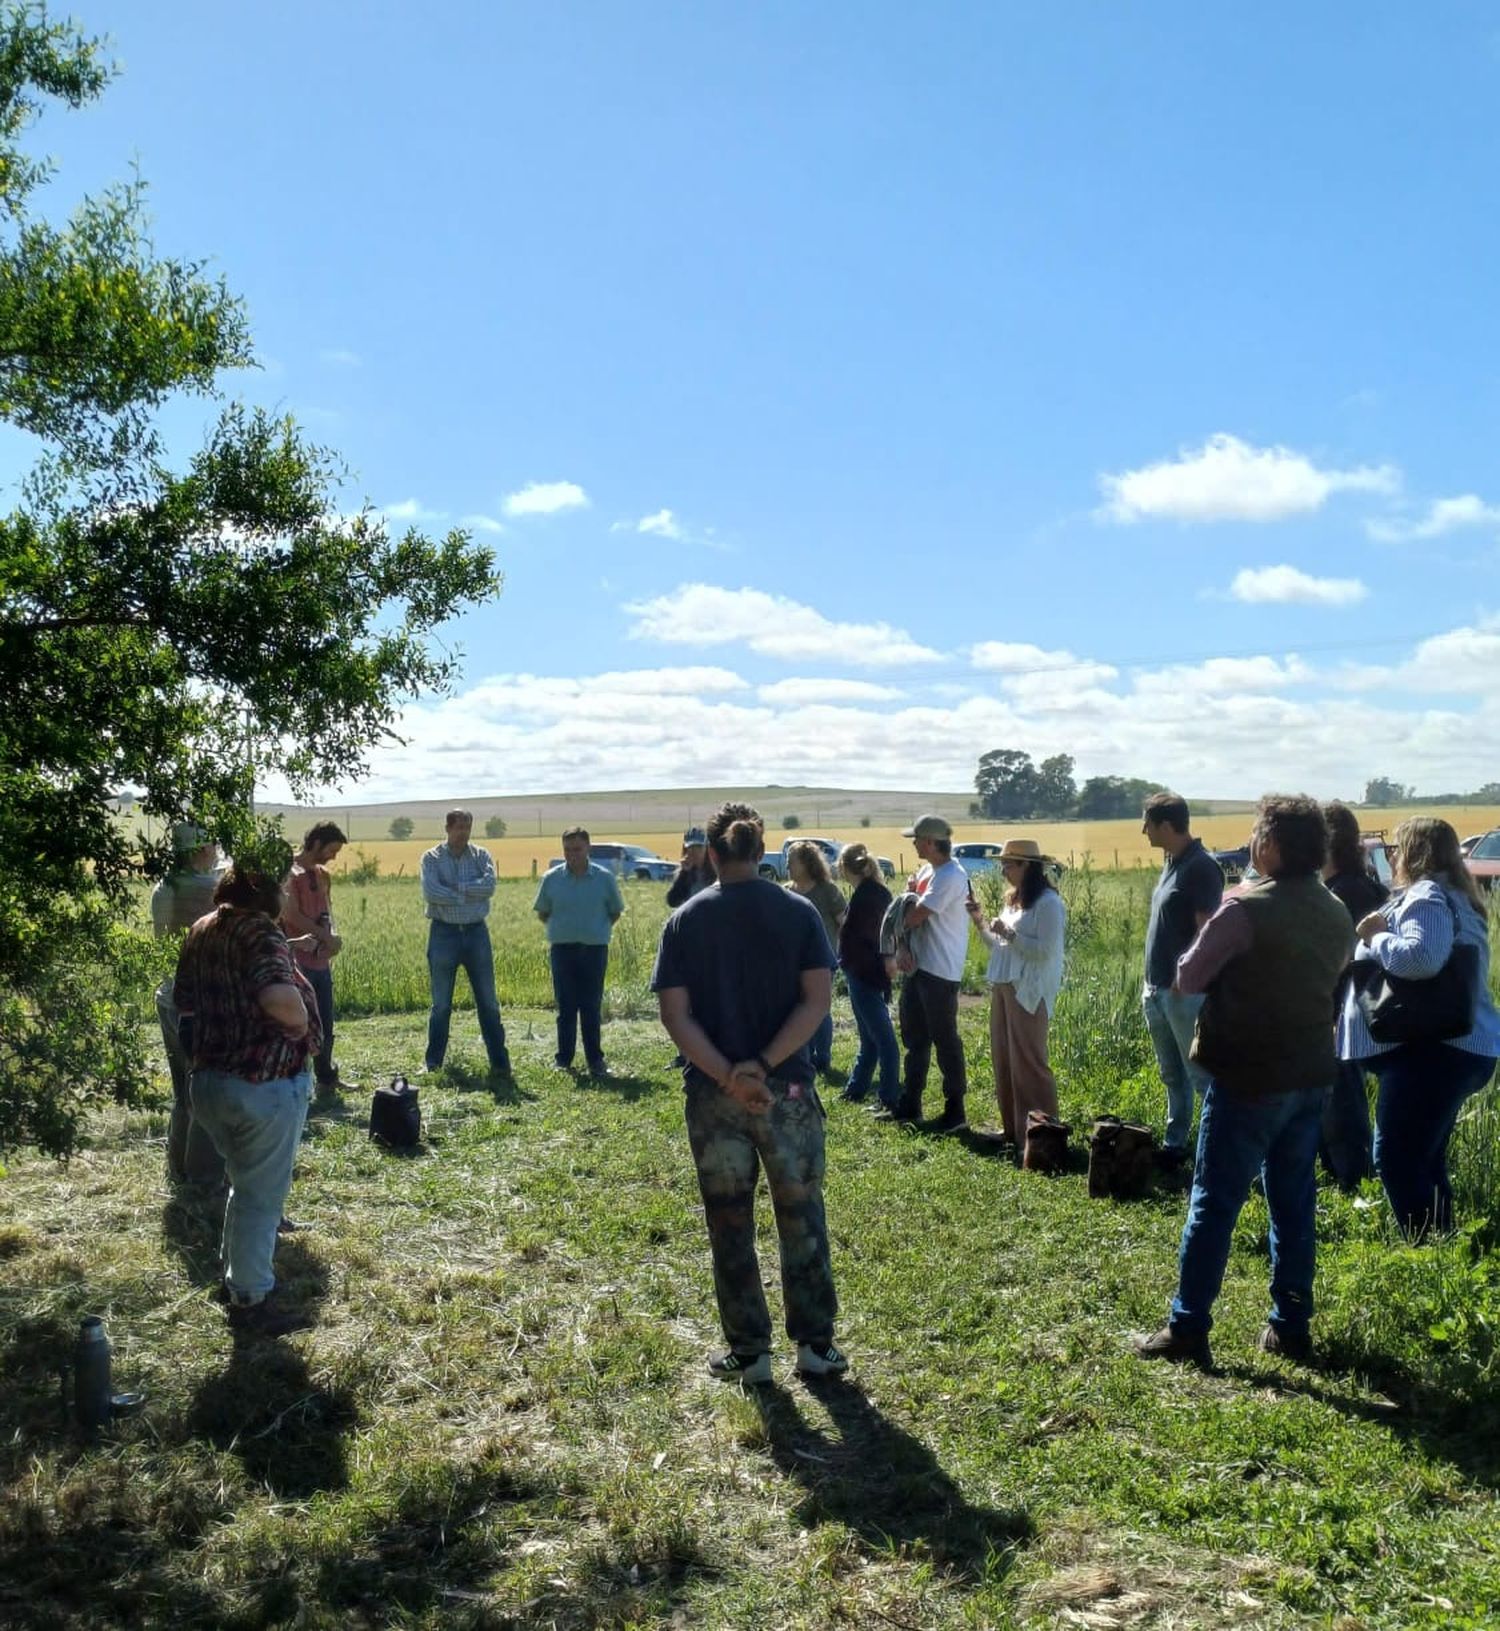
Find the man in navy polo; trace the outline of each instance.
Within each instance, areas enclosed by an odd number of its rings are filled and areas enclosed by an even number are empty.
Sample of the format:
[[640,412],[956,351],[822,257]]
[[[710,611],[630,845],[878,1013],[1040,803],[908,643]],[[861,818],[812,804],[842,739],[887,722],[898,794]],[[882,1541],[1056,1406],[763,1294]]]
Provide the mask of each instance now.
[[1188,804],[1180,795],[1164,792],[1153,795],[1144,805],[1142,829],[1152,847],[1164,851],[1163,867],[1151,901],[1146,940],[1143,1009],[1166,1092],[1168,1118],[1160,1160],[1169,1170],[1189,1160],[1195,1094],[1202,1094],[1208,1077],[1189,1056],[1202,997],[1173,991],[1178,961],[1222,902],[1224,879],[1219,865],[1190,833]]
[[542,879],[533,907],[546,928],[557,1015],[557,1067],[569,1070],[573,1062],[578,1030],[581,1023],[585,1060],[590,1074],[598,1078],[608,1073],[601,1042],[601,1009],[612,929],[624,910],[616,874],[590,860],[590,834],[579,825],[562,833],[564,866],[551,868]]

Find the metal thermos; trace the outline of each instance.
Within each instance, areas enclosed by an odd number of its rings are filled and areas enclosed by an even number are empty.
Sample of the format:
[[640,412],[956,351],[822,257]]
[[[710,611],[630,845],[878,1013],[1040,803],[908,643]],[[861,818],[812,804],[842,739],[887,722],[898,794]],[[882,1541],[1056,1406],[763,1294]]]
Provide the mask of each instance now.
[[108,1424],[113,1414],[111,1368],[112,1352],[102,1318],[96,1314],[81,1318],[73,1359],[74,1383],[74,1413],[78,1426],[87,1431],[94,1431]]

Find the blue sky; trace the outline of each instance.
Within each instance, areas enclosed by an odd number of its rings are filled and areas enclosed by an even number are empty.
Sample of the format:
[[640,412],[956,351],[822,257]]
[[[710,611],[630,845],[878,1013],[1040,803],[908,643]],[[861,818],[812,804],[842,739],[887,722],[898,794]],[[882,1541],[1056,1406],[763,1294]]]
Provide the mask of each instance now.
[[123,77],[86,113],[48,112],[36,142],[59,159],[58,205],[140,163],[163,250],[209,256],[248,303],[265,370],[236,383],[248,398],[293,411],[356,472],[347,494],[433,529],[467,523],[497,549],[506,591],[451,631],[467,658],[460,694],[410,711],[411,747],[379,752],[361,793],[372,798],[738,782],[963,788],[990,747],[1074,753],[1080,774],[1146,775],[1207,797],[1290,787],[1349,796],[1383,773],[1436,792],[1500,776],[1500,321],[1493,276],[1500,259],[1500,14],[1481,4],[1411,7],[792,4],[364,4],[110,0],[77,13],[113,38]]

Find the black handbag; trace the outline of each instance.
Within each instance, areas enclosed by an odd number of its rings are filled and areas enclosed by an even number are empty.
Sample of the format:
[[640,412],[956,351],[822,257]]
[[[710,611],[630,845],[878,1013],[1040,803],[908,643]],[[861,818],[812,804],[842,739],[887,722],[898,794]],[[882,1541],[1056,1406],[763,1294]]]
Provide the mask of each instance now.
[[414,1148],[421,1140],[421,1119],[418,1091],[411,1087],[403,1075],[396,1075],[388,1087],[376,1088],[372,1098],[369,1132],[371,1138],[391,1148]]
[[1375,960],[1356,961],[1353,967],[1356,998],[1373,1041],[1394,1044],[1450,1040],[1464,1035],[1473,1027],[1478,979],[1479,952],[1476,946],[1460,943],[1458,915],[1445,890],[1444,898],[1454,919],[1454,942],[1448,959],[1434,975],[1426,978],[1404,978],[1389,973]]

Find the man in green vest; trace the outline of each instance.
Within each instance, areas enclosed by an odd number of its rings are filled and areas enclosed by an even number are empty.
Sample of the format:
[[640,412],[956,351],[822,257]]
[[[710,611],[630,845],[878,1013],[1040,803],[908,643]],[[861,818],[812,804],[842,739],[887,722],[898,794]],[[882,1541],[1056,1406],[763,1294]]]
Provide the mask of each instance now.
[[1327,854],[1327,831],[1318,802],[1302,796],[1266,795],[1258,807],[1250,854],[1260,880],[1226,899],[1179,961],[1174,991],[1205,994],[1191,1055],[1207,1074],[1189,1210],[1180,1245],[1179,1282],[1167,1326],[1133,1344],[1141,1358],[1186,1361],[1209,1369],[1211,1312],[1227,1265],[1233,1228],[1257,1173],[1261,1173],[1270,1214],[1271,1314],[1259,1338],[1260,1350],[1305,1362],[1311,1358],[1310,1326],[1315,1252],[1315,1168],[1324,1096],[1337,1071],[1333,1029],[1335,994],[1354,944],[1348,915],[1322,885],[1320,873]]

